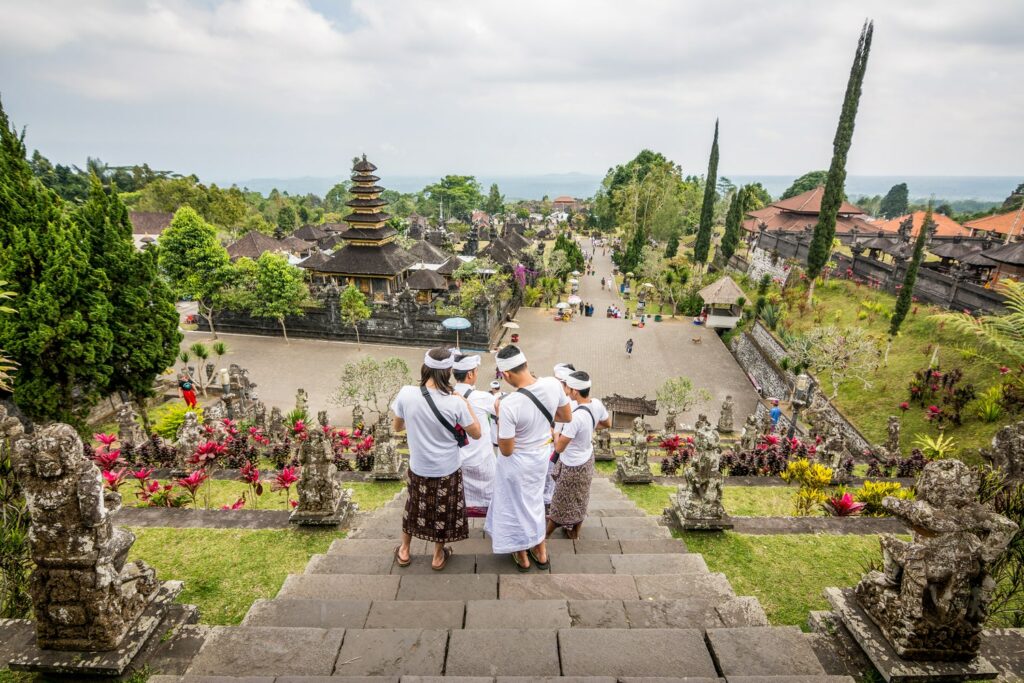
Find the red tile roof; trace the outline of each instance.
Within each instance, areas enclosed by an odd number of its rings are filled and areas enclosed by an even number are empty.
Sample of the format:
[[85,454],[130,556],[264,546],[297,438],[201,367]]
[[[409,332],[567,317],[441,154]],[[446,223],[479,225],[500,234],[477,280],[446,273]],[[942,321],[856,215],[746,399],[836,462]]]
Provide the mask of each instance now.
[[[774,202],[772,206],[788,211],[816,215],[820,212],[821,203],[824,190],[824,186],[819,186],[811,190],[787,199]],[[840,215],[864,214],[866,212],[847,202],[842,202],[839,211]]]
[[[949,217],[942,214],[933,213],[933,220],[937,227],[935,237],[965,237],[971,234],[969,230]],[[880,220],[874,223],[876,229],[892,233],[897,232],[901,222],[908,216],[904,215],[890,220]],[[924,220],[925,211],[915,211],[913,215],[913,224],[912,237],[918,235]]]
[[1011,234],[1018,236],[1024,234],[1024,214],[1019,209],[1005,213],[997,214],[966,222],[964,226],[972,231],[982,231],[1006,235]]

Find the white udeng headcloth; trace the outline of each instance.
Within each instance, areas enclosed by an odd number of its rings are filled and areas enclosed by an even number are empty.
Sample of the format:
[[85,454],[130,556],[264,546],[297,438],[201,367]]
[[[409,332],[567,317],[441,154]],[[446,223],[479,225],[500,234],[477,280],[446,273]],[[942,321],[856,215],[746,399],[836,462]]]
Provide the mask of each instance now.
[[496,357],[497,368],[503,372],[511,370],[524,364],[528,361],[525,356],[521,351],[519,353],[509,358]]
[[460,372],[468,372],[480,366],[481,362],[481,357],[478,355],[468,355],[461,359],[454,362],[453,369]]
[[574,370],[568,366],[570,364],[560,363],[554,366],[553,371],[555,377],[560,381],[565,382],[567,378]]
[[450,355],[446,358],[442,360],[438,360],[431,357],[429,351],[425,352],[423,364],[432,369],[443,370],[452,369],[454,363],[454,359],[456,354],[456,350],[452,348]]
[[593,383],[589,380],[584,380],[577,377],[574,373],[569,375],[565,381],[570,388],[578,390],[590,389]]

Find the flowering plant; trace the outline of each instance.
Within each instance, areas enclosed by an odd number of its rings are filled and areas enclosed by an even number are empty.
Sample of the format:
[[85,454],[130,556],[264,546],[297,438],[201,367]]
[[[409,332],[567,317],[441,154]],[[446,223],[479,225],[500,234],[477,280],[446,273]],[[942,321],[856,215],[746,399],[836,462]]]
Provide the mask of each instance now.
[[286,503],[286,508],[290,500],[290,492],[291,488],[299,479],[297,472],[297,468],[293,467],[286,467],[277,473],[272,484],[272,490],[276,492],[283,491]]
[[823,507],[830,515],[843,517],[859,515],[866,506],[864,503],[855,502],[851,493],[846,492],[839,496],[833,496],[826,501]]
[[176,480],[177,485],[188,491],[193,506],[196,507],[197,501],[198,490],[208,479],[208,473],[203,469],[197,469],[191,473],[186,477]]
[[234,503],[230,504],[225,504],[221,506],[221,510],[237,510],[241,509],[245,506],[246,500],[244,493],[242,496],[237,499]]
[[126,468],[122,468],[119,470],[115,471],[107,469],[102,471],[103,481],[104,487],[109,490],[116,492],[118,492],[121,485],[125,484],[126,476]]
[[254,507],[258,507],[257,503],[258,497],[262,495],[264,490],[260,471],[257,465],[250,461],[246,461],[240,472],[242,480],[247,484]]

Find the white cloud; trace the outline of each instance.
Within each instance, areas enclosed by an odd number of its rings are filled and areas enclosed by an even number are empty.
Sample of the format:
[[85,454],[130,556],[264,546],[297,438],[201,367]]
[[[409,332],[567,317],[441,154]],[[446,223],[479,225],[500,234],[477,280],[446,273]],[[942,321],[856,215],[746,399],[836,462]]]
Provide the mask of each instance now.
[[795,172],[827,165],[838,109],[861,22],[867,14],[876,20],[876,33],[850,165],[854,173],[991,174],[1019,172],[1024,150],[1018,123],[1024,92],[1015,86],[1024,65],[1024,41],[1017,40],[1024,7],[1013,0],[980,3],[873,0],[851,4],[793,0],[772,3],[579,0],[494,2],[474,0],[352,0],[343,23],[302,0],[109,0],[33,2],[0,0],[0,79],[6,106],[18,122],[30,125],[30,143],[56,159],[81,160],[87,153],[122,162],[142,161],[218,177],[338,174],[356,150],[376,150],[381,168],[396,173],[602,171],[646,146],[656,147],[697,173],[704,166],[713,118],[722,118],[722,166],[730,172]]

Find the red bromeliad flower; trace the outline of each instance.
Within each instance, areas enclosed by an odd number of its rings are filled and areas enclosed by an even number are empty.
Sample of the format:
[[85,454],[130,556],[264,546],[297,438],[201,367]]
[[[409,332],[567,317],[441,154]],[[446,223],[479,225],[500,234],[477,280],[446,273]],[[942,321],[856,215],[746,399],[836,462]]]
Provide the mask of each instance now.
[[771,446],[774,446],[778,445],[780,440],[778,435],[772,434],[766,434],[765,437],[766,443]]
[[207,441],[199,445],[196,451],[189,460],[189,463],[198,465],[202,467],[213,461],[218,457],[227,452],[227,447],[214,441]]
[[203,469],[197,469],[186,477],[177,479],[176,484],[187,490],[194,499],[198,490],[208,479],[208,473]]
[[250,461],[246,461],[240,471],[241,476],[243,481],[250,485],[255,485],[259,483],[260,479],[260,472],[258,466]]
[[115,466],[124,462],[120,457],[121,449],[106,450],[106,447],[98,447],[94,453],[93,461],[104,471],[108,471]]
[[113,434],[95,433],[94,432],[93,437],[96,441],[98,441],[105,446],[109,447],[115,442],[117,441],[117,435]]
[[865,507],[864,503],[855,502],[852,495],[848,492],[839,497],[831,497],[824,505],[825,509],[834,516],[854,516],[860,514]]
[[285,467],[276,475],[272,487],[274,491],[287,490],[300,479],[296,472],[296,467]]
[[999,368],[999,371],[1001,375],[1005,375],[1009,373],[1010,369],[1006,366],[1004,365]]
[[306,430],[306,425],[302,419],[297,419],[292,428],[293,434],[298,435]]
[[289,499],[289,504],[292,509],[296,508],[298,504],[298,501],[293,499]]
[[900,403],[898,407],[901,411],[905,412],[910,409],[908,408],[910,407],[908,402],[905,401]]
[[149,479],[149,478],[155,470],[152,468],[148,468],[144,467],[138,470],[130,472],[131,476],[140,482],[144,482]]
[[679,451],[682,446],[681,436],[677,435],[673,435],[663,439],[658,446],[668,454],[672,455]]
[[110,470],[102,470],[103,481],[105,488],[116,492],[125,481],[126,475],[126,468],[123,468],[115,472]]
[[232,504],[228,504],[222,505],[221,510],[237,510],[242,509],[245,505],[246,500],[244,495],[239,498]]

